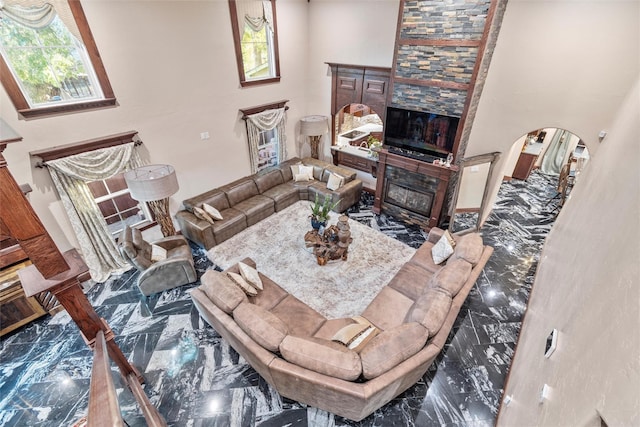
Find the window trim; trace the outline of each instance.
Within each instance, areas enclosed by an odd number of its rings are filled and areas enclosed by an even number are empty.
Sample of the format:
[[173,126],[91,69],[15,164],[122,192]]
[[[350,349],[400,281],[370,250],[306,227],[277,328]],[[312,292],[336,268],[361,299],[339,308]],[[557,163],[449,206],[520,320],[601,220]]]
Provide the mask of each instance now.
[[260,85],[279,82],[280,80],[279,49],[277,23],[276,0],[269,0],[272,6],[273,20],[273,56],[275,76],[263,79],[247,80],[244,71],[241,43],[242,32],[240,30],[238,20],[238,15],[236,5],[236,0],[228,0],[230,12],[231,21],[239,78],[241,87],[255,86]]
[[42,107],[31,107],[19,86],[4,58],[0,55],[0,80],[20,116],[26,119],[37,118],[59,114],[70,113],[99,108],[116,106],[116,99],[105,69],[82,7],[79,0],[68,0],[69,7],[73,15],[89,58],[102,91],[104,98],[102,99]]

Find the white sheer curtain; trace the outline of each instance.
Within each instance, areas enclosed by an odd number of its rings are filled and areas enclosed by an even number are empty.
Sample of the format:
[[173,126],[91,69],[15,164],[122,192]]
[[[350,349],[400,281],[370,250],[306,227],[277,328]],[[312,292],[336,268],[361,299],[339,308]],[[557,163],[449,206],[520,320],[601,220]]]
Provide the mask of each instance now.
[[275,128],[278,141],[278,157],[280,162],[286,158],[286,142],[285,127],[286,121],[285,108],[267,110],[253,115],[247,116],[247,130],[249,145],[250,157],[252,173],[258,172],[260,137],[261,133]]
[[129,264],[120,254],[117,246],[108,228],[105,220],[87,184],[89,182],[109,178],[123,171],[139,166],[141,162],[133,143],[91,151],[55,160],[50,160],[46,164],[78,240],[82,254],[93,279],[98,282],[103,282],[113,273],[120,273],[132,268]]

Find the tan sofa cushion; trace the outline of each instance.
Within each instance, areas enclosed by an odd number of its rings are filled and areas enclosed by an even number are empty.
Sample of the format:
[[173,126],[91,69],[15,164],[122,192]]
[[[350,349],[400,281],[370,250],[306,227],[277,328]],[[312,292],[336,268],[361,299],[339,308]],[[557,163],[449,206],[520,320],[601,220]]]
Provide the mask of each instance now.
[[337,331],[344,327],[348,325],[355,324],[356,322],[353,318],[339,318],[337,319],[332,319],[325,321],[318,331],[314,335],[315,338],[320,338],[324,339],[329,340],[334,336]]
[[454,253],[449,260],[450,261],[456,259],[463,259],[475,266],[479,261],[482,255],[483,249],[483,240],[479,233],[473,233],[462,236],[458,239],[456,244]]
[[389,283],[388,286],[400,292],[414,301],[418,299],[424,292],[428,288],[429,282],[432,276],[431,272],[425,270],[417,264],[411,263],[405,263]]
[[287,326],[276,316],[260,307],[246,302],[239,305],[233,312],[233,317],[242,330],[265,349],[274,352],[278,351],[280,344],[287,335],[289,331]]
[[391,287],[385,286],[361,314],[365,318],[378,328],[383,330],[390,329],[402,324],[412,306],[414,301]]
[[447,316],[450,310],[452,302],[451,296],[446,292],[438,287],[429,289],[418,299],[409,313],[406,320],[408,322],[417,322],[424,326],[429,332],[429,337],[433,336],[439,331]]
[[428,330],[417,322],[410,322],[380,333],[360,352],[360,356],[362,363],[363,376],[367,379],[372,379],[386,372],[418,352],[426,343],[428,336]]
[[255,182],[259,192],[261,194],[270,189],[274,187],[283,183],[283,179],[282,174],[279,169],[274,169],[264,172],[260,172],[254,176],[254,182]]
[[412,257],[409,262],[413,264],[417,265],[426,270],[432,273],[436,272],[443,267],[435,263],[433,259],[431,250],[434,245],[434,243],[427,241],[420,246]]
[[344,345],[317,338],[305,338],[288,335],[284,339],[280,345],[280,351],[284,359],[292,363],[316,372],[349,381],[353,381],[359,377],[362,371],[362,367],[360,358],[356,352],[347,348]]
[[467,279],[469,278],[472,268],[470,263],[462,259],[456,259],[454,260],[449,260],[445,266],[433,276],[430,283],[430,287],[436,287],[441,289],[448,293],[452,298],[456,295],[464,285]]
[[326,319],[320,314],[307,305],[291,295],[289,295],[270,311],[281,319],[284,323],[288,325],[292,335],[303,336],[313,336],[320,328],[324,323]]
[[200,288],[215,305],[229,315],[236,307],[243,302],[248,301],[246,294],[235,284],[231,280],[226,274],[213,270],[207,270],[201,278],[201,284]]

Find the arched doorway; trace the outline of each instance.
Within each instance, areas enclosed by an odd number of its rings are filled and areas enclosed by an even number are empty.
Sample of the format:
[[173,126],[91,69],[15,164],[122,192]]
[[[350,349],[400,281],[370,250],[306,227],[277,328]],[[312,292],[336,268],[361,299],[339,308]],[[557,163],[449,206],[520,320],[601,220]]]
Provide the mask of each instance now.
[[578,180],[578,176],[585,166],[589,159],[589,152],[585,144],[578,136],[567,130],[559,128],[542,128],[528,132],[514,142],[505,162],[504,175],[505,180],[514,179],[528,181],[533,173],[541,174],[540,178],[551,181],[556,189],[556,194],[547,202],[546,207],[555,211],[559,211],[569,196],[571,190]]

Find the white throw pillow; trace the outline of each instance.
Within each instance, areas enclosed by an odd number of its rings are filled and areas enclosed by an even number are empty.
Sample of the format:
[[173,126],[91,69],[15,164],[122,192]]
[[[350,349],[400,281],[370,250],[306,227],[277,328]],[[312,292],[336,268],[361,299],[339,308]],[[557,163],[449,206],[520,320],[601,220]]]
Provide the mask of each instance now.
[[263,284],[256,269],[242,262],[238,263],[241,276],[252,286],[257,290],[263,290]]
[[299,168],[302,164],[300,163],[296,163],[298,164],[291,165],[290,167],[292,174],[294,177],[298,174],[300,173]]
[[306,182],[310,180],[308,175],[307,174],[297,173],[299,174],[294,174],[294,181],[297,182]]
[[212,224],[214,223],[214,221],[212,217],[203,209],[198,207],[194,207],[193,210],[194,215],[198,218],[202,220],[204,220]]
[[257,296],[257,290],[246,282],[240,274],[235,273],[231,272],[227,272],[228,277],[248,295],[251,296]]
[[338,189],[342,186],[344,182],[344,178],[332,172],[329,174],[329,178],[327,182],[327,189],[334,191]]
[[204,203],[202,207],[203,209],[209,216],[215,220],[222,220],[224,219],[219,211],[211,205]]
[[299,174],[305,174],[309,176],[308,180],[314,180],[313,170],[314,170],[313,166],[311,166],[299,165]]
[[440,264],[445,261],[454,253],[455,241],[449,233],[448,230],[446,230],[436,244],[431,249],[433,259],[435,264]]
[[164,260],[167,258],[167,250],[164,248],[158,245],[152,244],[151,261],[156,262]]

